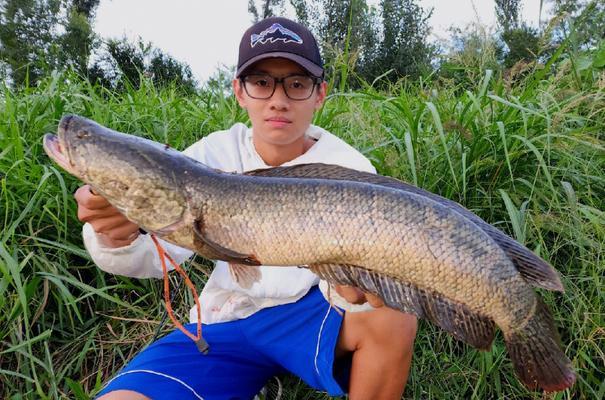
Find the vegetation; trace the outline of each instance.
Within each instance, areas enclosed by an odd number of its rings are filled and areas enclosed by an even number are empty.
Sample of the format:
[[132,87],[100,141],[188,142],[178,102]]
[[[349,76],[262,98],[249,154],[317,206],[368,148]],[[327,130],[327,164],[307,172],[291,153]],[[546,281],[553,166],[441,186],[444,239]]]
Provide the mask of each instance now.
[[[460,202],[537,252],[562,273],[566,294],[542,293],[553,309],[566,348],[580,379],[572,389],[556,398],[603,398],[605,391],[605,334],[605,282],[605,203],[605,76],[602,65],[579,68],[561,55],[557,63],[531,72],[513,86],[488,70],[475,85],[457,89],[448,81],[401,82],[380,91],[369,85],[357,92],[333,92],[315,121],[363,151],[383,174],[397,177]],[[43,79],[38,87],[15,90],[4,87],[0,99],[0,217],[3,227],[0,237],[0,383],[3,398],[86,398],[100,389],[104,381],[153,338],[164,313],[160,282],[109,275],[98,271],[83,248],[72,193],[80,183],[58,170],[42,152],[41,136],[54,129],[64,113],[79,113],[121,131],[140,134],[182,148],[205,134],[246,119],[245,114],[223,90],[205,90],[185,96],[174,87],[158,89],[147,79],[137,88],[130,86],[120,95],[72,75],[57,74]],[[534,397],[517,382],[500,338],[489,353],[476,352],[427,324],[422,323],[406,398],[523,398]],[[285,398],[311,398],[319,396],[296,380],[288,377]],[[188,269],[199,286],[203,286],[209,269],[197,260]],[[185,320],[191,299],[187,290],[178,291],[180,318]],[[586,53],[595,61],[602,62],[603,52]]]
[[[431,12],[423,9],[415,0],[382,0],[375,5],[371,5],[365,0],[336,1],[332,0],[290,0],[289,4],[293,9],[297,20],[312,30],[319,42],[325,62],[336,84],[342,89],[345,85],[359,87],[358,77],[365,81],[371,82],[380,76],[386,76],[385,82],[395,82],[403,76],[417,77],[430,69],[430,63],[436,49],[428,40],[430,29],[428,22]],[[248,9],[252,16],[253,21],[276,15],[283,15],[286,9],[286,0],[249,0]],[[343,79],[346,75],[347,81]]]
[[138,86],[140,75],[150,76],[156,86],[166,86],[175,81],[184,92],[193,92],[197,87],[189,67],[139,38],[138,43],[131,43],[125,38],[103,41],[93,32],[92,27],[99,0],[0,0],[0,77],[5,78],[14,86],[35,86],[39,81],[52,72],[70,70],[87,77],[94,82],[116,91],[122,91],[126,85]]
[[15,85],[34,84],[54,69],[69,67],[81,73],[85,73],[91,51],[98,45],[91,27],[95,10],[100,0],[5,0],[0,3],[0,59],[7,64],[7,75]]
[[[605,42],[603,32],[605,13],[601,3],[576,0],[552,0],[560,15],[537,33],[537,48],[516,46],[520,59],[506,58],[520,39],[530,43],[517,16],[500,22],[500,31],[493,32],[477,26],[458,30],[451,47],[443,50],[433,69],[406,78],[398,74],[363,78],[356,66],[348,39],[329,63],[331,94],[314,121],[344,139],[370,158],[381,174],[394,176],[461,203],[542,256],[561,273],[566,293],[540,292],[553,311],[566,351],[578,373],[578,382],[569,390],[551,397],[558,399],[605,399],[605,141]],[[15,0],[0,2],[0,71],[8,77],[0,87],[0,399],[89,398],[142,347],[173,328],[164,322],[161,281],[132,279],[103,273],[93,263],[83,246],[72,193],[81,183],[61,171],[45,156],[40,142],[44,133],[56,130],[59,119],[66,113],[77,113],[120,131],[141,135],[181,149],[209,133],[248,119],[228,90],[229,73],[221,70],[205,87],[195,88],[188,83],[186,66],[173,63],[173,74],[159,73],[152,46],[115,40],[112,57],[98,60],[101,72],[83,71],[74,60],[67,68],[40,66],[32,61],[10,64],[5,19],[9,4],[43,4],[42,0],[28,2]],[[421,323],[405,399],[478,398],[539,399],[543,395],[529,392],[516,379],[501,336],[489,352],[477,352],[427,323]],[[327,398],[293,377],[282,377],[285,399]],[[212,264],[197,258],[188,263],[188,272],[198,287],[204,285]],[[180,321],[185,321],[192,301],[189,291],[180,289],[173,303]],[[96,1],[67,2],[78,12],[94,10]],[[284,1],[257,2],[256,12],[274,9]],[[43,43],[45,31],[21,27],[19,32],[26,32]],[[502,10],[515,10],[517,0],[497,1]],[[25,66],[28,73],[18,79],[14,66]],[[76,27],[85,25],[82,18],[70,20]],[[115,56],[125,61],[115,69]],[[303,11],[304,2],[291,1]],[[33,7],[42,17],[46,9]],[[40,17],[49,27],[54,21]],[[56,43],[82,43],[65,39]],[[171,277],[176,287],[180,278]]]
[[125,38],[120,39],[110,39],[105,44],[105,49],[88,71],[88,78],[92,83],[96,83],[116,92],[124,92],[127,86],[138,88],[143,82],[142,78],[149,78],[156,87],[164,87],[174,84],[178,90],[184,93],[193,93],[196,89],[196,82],[189,66],[182,63],[158,49],[153,47],[152,43],[145,43],[140,37],[136,44],[130,42]]

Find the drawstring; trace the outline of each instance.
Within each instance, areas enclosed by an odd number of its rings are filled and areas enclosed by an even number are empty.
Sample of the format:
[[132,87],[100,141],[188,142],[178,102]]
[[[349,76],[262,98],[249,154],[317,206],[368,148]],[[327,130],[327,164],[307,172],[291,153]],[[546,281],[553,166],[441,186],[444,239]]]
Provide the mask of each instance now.
[[[160,244],[155,235],[151,234],[151,238],[155,244],[161,263],[163,273],[164,289],[164,297],[167,311],[170,318],[174,325],[182,332],[192,340],[194,341],[199,351],[204,354],[208,354],[209,346],[202,336],[201,307],[195,287],[187,275],[183,270],[171,257]],[[168,259],[176,271],[180,274],[191,291],[195,301],[198,318],[197,319],[197,335],[194,335],[183,327],[183,326],[176,318],[172,309],[170,297],[170,289],[167,269],[166,264],[166,258]]]

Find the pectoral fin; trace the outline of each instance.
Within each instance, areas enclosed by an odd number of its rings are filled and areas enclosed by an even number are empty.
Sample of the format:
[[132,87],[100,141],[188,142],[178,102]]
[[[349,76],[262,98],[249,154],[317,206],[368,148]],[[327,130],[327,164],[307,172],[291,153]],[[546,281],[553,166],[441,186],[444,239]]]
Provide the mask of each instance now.
[[203,219],[199,219],[194,222],[193,227],[194,232],[199,243],[195,243],[202,247],[206,247],[210,250],[209,252],[212,256],[222,260],[232,262],[237,264],[257,266],[261,265],[261,263],[254,254],[243,254],[224,247],[208,238],[204,233]]
[[229,270],[232,277],[242,288],[248,289],[256,282],[260,281],[261,277],[261,272],[257,266],[245,265],[233,263],[229,263]]

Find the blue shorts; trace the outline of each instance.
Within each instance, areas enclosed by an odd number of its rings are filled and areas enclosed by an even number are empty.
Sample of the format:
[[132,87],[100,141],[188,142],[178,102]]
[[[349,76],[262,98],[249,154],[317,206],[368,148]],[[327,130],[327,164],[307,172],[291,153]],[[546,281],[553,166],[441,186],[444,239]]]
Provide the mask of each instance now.
[[[206,356],[200,353],[192,340],[177,330],[147,347],[139,354],[103,388],[99,395],[120,389],[133,390],[153,399],[249,399],[254,397],[271,377],[287,372],[297,375],[313,388],[324,391],[333,396],[343,395],[348,387],[350,363],[333,372],[335,350],[343,317],[328,304],[316,285],[298,302],[264,309],[245,319],[203,326],[203,336],[211,348]],[[185,327],[195,334],[196,324],[189,324]]]

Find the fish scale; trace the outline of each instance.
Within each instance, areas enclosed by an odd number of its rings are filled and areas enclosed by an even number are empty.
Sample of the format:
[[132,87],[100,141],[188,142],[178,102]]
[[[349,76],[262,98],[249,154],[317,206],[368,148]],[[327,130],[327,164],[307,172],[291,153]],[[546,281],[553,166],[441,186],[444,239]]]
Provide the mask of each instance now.
[[356,286],[381,298],[387,306],[425,318],[456,337],[480,349],[490,349],[496,325],[502,330],[508,351],[518,375],[527,388],[551,391],[562,390],[574,384],[575,376],[570,361],[560,348],[558,335],[549,311],[534,291],[533,286],[554,290],[563,290],[558,275],[551,266],[530,251],[455,202],[396,180],[329,165],[306,165],[255,171],[245,175],[225,173],[211,169],[161,144],[113,131],[81,117],[69,116],[60,120],[58,136],[46,135],[44,143],[46,152],[61,166],[90,185],[136,224],[174,244],[188,248],[208,258],[219,259],[250,268],[260,265],[306,266],[330,283]]
[[[512,297],[518,301],[525,298],[528,305],[533,304],[533,291],[521,278],[502,250],[489,237],[470,222],[457,218],[455,211],[431,208],[434,204],[415,195],[408,195],[409,201],[401,202],[397,191],[380,188],[367,188],[365,184],[338,182],[332,188],[337,194],[333,202],[320,184],[301,186],[296,181],[274,182],[269,180],[255,183],[258,195],[243,197],[246,185],[227,182],[216,192],[216,196],[245,200],[223,202],[211,201],[222,209],[207,209],[208,214],[221,217],[205,221],[210,240],[243,254],[254,254],[261,263],[267,265],[287,265],[333,263],[361,265],[391,277],[413,282],[420,288],[429,288],[457,302],[472,305],[472,309],[486,315],[497,315],[498,325],[508,326],[526,318],[522,307],[513,307],[507,292],[502,290],[494,284],[510,276],[519,276],[519,291],[526,291],[525,295]],[[274,246],[275,238],[286,238],[288,246]],[[373,241],[391,244],[387,247],[367,246]],[[383,199],[375,204],[364,199],[377,197]],[[334,236],[343,243],[338,246],[331,246]],[[375,215],[371,220],[358,217],[367,214]],[[381,226],[379,231],[364,228],[375,225]],[[342,209],[334,211],[334,204],[341,204]],[[506,311],[512,309],[519,310],[517,314]],[[259,217],[256,209],[262,210]],[[225,217],[228,209],[231,216]],[[495,268],[484,268],[491,264]],[[322,218],[308,218],[317,215]],[[242,235],[248,239],[242,242]]]

